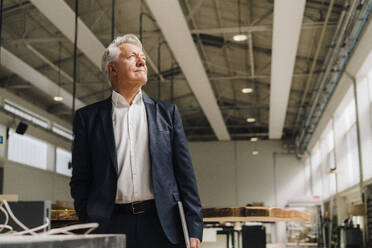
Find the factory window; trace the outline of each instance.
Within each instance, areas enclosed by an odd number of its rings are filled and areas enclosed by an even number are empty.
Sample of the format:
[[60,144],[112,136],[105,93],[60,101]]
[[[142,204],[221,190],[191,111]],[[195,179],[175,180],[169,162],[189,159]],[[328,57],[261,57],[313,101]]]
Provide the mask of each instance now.
[[372,155],[370,151],[372,150],[372,70],[370,70],[367,77],[363,78],[358,83],[362,88],[366,84],[369,89],[369,98],[368,105],[361,115],[359,115],[361,122],[364,121],[363,123],[369,123],[365,127],[361,127],[363,134],[361,137],[361,142],[363,149],[362,151],[365,158],[363,165],[363,176],[364,176],[363,180],[366,180],[372,178],[372,167],[370,161],[372,161]]
[[320,142],[321,158],[322,175],[323,197],[326,198],[336,193],[335,184],[335,177],[334,173],[335,168],[334,145],[334,140],[332,124],[332,118],[328,123],[326,128],[321,136]]
[[71,176],[71,152],[70,152],[58,147],[56,150],[56,172],[67,176]]
[[328,163],[328,167],[326,171],[327,177],[328,177],[327,180],[329,180],[325,183],[328,184],[329,188],[329,196],[335,195],[337,191],[336,186],[336,175],[337,171],[335,167],[335,152],[333,149],[328,155],[327,159]]
[[337,185],[339,186],[338,191],[344,190],[358,183],[359,181],[359,164],[358,151],[356,127],[355,104],[353,94],[353,89],[351,86],[341,103],[339,107],[336,111],[334,118],[335,124],[336,153],[337,169]]
[[38,168],[47,170],[47,146],[48,144],[40,140],[30,136],[17,134],[14,130],[9,130],[9,139],[8,158],[9,160],[28,165]]
[[369,92],[370,101],[372,102],[372,69],[371,69],[368,74],[368,78]]
[[313,191],[313,195],[318,196],[322,196],[322,174],[321,159],[321,154],[319,142],[317,142],[317,143],[314,147],[311,153],[311,163],[312,181]]

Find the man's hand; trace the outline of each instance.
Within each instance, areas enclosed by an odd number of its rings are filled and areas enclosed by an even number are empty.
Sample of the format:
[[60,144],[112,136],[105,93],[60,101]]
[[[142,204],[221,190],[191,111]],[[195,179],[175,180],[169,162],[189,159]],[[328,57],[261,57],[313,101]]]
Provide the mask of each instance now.
[[200,248],[200,240],[197,238],[190,238],[190,244],[191,248]]

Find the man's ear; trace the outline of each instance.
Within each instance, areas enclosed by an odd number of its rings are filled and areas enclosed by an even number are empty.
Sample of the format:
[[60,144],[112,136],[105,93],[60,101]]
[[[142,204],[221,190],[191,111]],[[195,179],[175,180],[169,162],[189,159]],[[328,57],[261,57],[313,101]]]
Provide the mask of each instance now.
[[112,72],[116,72],[116,68],[114,64],[108,64],[107,67],[108,72],[111,74]]

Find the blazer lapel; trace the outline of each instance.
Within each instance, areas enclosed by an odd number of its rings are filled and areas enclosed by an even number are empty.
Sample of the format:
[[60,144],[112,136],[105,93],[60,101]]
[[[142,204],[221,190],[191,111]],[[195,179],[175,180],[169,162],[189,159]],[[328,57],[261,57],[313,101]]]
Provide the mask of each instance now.
[[147,121],[148,125],[149,145],[150,156],[151,164],[156,153],[152,150],[154,150],[156,146],[156,142],[155,138],[156,134],[156,123],[157,109],[156,104],[152,99],[145,95],[143,95],[143,98],[146,110]]
[[112,160],[112,165],[114,166],[114,170],[116,173],[116,175],[118,175],[117,154],[116,150],[114,133],[113,129],[112,112],[112,108],[111,95],[109,98],[104,101],[104,105],[102,109],[101,110],[101,114],[100,114],[102,121],[104,133],[104,135],[106,139],[106,146],[110,155],[110,157]]

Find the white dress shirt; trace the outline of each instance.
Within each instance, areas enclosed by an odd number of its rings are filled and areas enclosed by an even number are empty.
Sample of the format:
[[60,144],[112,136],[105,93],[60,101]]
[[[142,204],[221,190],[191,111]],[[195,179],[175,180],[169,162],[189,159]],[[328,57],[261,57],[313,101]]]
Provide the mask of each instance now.
[[118,166],[118,171],[119,175],[117,185],[117,189],[116,204],[124,204],[132,202],[154,199],[151,178],[151,172],[149,152],[149,145],[148,128],[146,111],[142,96],[142,91],[140,90],[133,100],[132,105],[129,105],[125,98],[114,90],[112,93],[112,101],[113,111],[112,115]]

